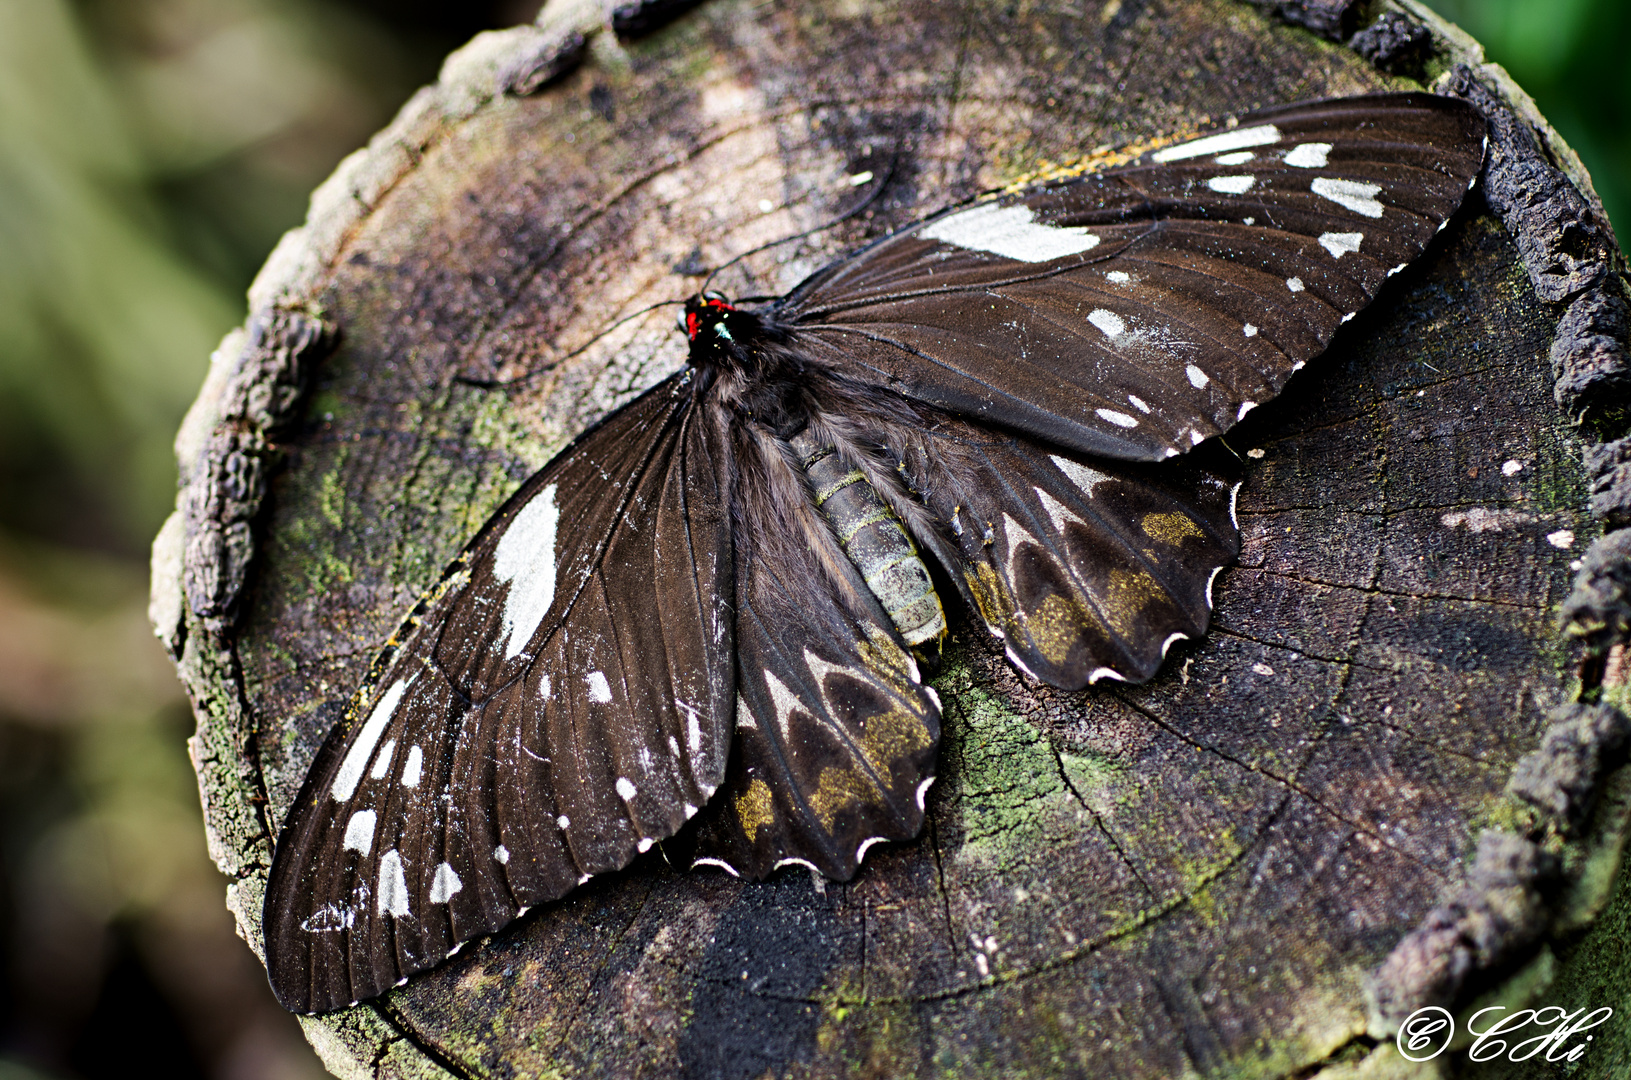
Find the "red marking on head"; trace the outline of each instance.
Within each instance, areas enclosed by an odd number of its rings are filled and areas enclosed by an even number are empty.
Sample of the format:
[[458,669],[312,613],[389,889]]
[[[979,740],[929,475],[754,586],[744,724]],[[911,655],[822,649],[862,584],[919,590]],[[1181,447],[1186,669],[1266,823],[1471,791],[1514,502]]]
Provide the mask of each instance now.
[[686,313],[686,327],[689,340],[694,340],[698,332],[698,318],[695,312]]

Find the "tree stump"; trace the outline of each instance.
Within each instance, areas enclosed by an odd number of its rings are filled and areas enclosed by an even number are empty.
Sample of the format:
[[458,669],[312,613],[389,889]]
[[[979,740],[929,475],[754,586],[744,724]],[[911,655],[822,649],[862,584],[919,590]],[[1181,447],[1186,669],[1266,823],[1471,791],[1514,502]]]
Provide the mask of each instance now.
[[[938,779],[919,839],[876,849],[848,885],[788,869],[764,884],[671,869],[657,849],[374,1001],[303,1023],[339,1076],[1411,1075],[1391,1036],[1417,1006],[1546,1000],[1572,1007],[1627,1004],[1624,892],[1606,917],[1631,801],[1621,713],[1624,543],[1592,540],[1627,507],[1613,430],[1626,380],[1621,261],[1582,170],[1521,94],[1457,31],[1403,0],[1345,46],[1314,34],[1353,35],[1356,4],[1121,0],[1084,4],[713,2],[551,6],[535,26],[479,37],[314,196],[309,224],[286,237],[251,291],[251,321],[225,341],[180,439],[181,506],[155,545],[154,620],[187,681],[200,725],[192,744],[215,858],[244,938],[260,949],[260,906],[273,838],[313,756],[386,636],[490,512],[574,433],[684,362],[671,308],[625,317],[697,290],[707,267],[806,229],[810,236],[745,257],[715,280],[732,294],[782,292],[829,257],[933,210],[1101,148],[1130,149],[1260,105],[1428,84],[1473,98],[1493,119],[1485,182],[1438,241],[1277,398],[1226,437],[1247,469],[1239,505],[1245,552],[1218,581],[1215,627],[1146,685],[1065,693],[1027,683],[965,616],[936,685],[947,707]],[[1579,1075],[1614,1075],[1631,1053],[1623,1025],[1598,1029]],[[869,184],[883,187],[864,212],[829,227]]]

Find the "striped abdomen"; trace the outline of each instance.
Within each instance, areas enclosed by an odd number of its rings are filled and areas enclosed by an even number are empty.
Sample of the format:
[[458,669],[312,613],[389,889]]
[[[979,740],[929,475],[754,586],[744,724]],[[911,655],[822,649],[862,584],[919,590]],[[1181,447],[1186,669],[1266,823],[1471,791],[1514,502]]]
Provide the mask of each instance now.
[[823,446],[805,429],[789,441],[803,465],[814,490],[816,503],[833,527],[845,551],[906,642],[913,647],[939,638],[946,630],[945,616],[927,569],[897,517],[859,470],[848,466],[832,446]]

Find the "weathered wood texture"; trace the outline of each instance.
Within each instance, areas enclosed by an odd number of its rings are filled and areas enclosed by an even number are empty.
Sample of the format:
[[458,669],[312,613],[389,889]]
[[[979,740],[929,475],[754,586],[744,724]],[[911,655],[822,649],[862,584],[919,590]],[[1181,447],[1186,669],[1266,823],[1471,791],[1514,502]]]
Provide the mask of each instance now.
[[[1557,612],[1593,536],[1581,439],[1554,404],[1549,350],[1623,378],[1606,225],[1595,234],[1601,272],[1537,296],[1561,239],[1508,234],[1540,210],[1473,198],[1422,262],[1398,277],[1328,353],[1227,439],[1248,466],[1239,506],[1246,551],[1219,582],[1216,627],[1147,686],[1065,694],[1026,684],[965,620],[938,686],[947,706],[941,770],[920,840],[877,850],[847,886],[791,870],[762,885],[669,869],[656,850],[377,1001],[306,1024],[314,1043],[341,1075],[859,1075],[1336,1076],[1400,1066],[1388,1037],[1404,1012],[1494,987],[1603,989],[1614,939],[1582,932],[1608,897],[1624,831],[1623,723],[1612,709],[1547,713],[1603,679],[1557,631]],[[732,294],[783,291],[827,257],[920,214],[1102,146],[1134,144],[1258,105],[1407,85],[1364,58],[1515,107],[1497,70],[1448,70],[1476,46],[1396,6],[1355,52],[1230,0],[1065,4],[712,2],[631,41],[570,10],[543,27],[481,38],[315,198],[312,223],[281,246],[252,294],[252,331],[229,338],[182,438],[183,509],[156,545],[155,620],[180,659],[201,724],[194,745],[216,861],[235,879],[228,898],[253,946],[272,833],[377,646],[487,514],[574,432],[683,361],[670,307],[613,327],[629,311],[697,289],[696,269],[826,221],[854,203],[853,174],[888,175],[887,193],[862,216],[738,263],[717,281]],[[1545,128],[1500,152],[1583,175]],[[1505,792],[1526,754],[1527,802]],[[1604,1037],[1595,1062],[1626,1050]],[[1574,302],[1575,339],[1557,332]]]

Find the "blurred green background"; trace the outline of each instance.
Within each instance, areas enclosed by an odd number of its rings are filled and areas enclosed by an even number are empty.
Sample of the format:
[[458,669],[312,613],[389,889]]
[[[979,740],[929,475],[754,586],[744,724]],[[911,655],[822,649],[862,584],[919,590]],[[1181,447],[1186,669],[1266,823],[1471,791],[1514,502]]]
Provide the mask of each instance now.
[[[323,1075],[292,1019],[273,1005],[258,964],[236,938],[222,902],[224,882],[206,859],[196,789],[182,745],[193,724],[170,667],[146,626],[146,546],[175,500],[171,439],[219,337],[244,317],[243,291],[278,236],[303,218],[307,192],[437,70],[442,56],[478,30],[531,19],[539,0],[446,3],[379,0],[0,0],[0,1079],[122,1076],[134,1061],[177,1077],[288,1078]],[[1583,157],[1615,223],[1631,229],[1631,4],[1624,0],[1433,0],[1433,5],[1483,41]]]

